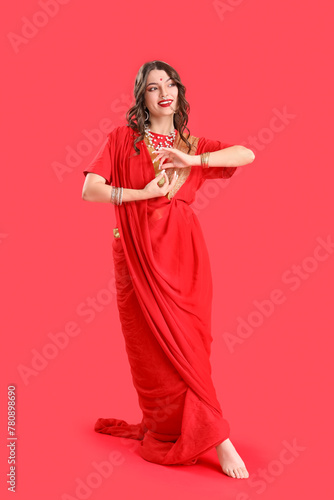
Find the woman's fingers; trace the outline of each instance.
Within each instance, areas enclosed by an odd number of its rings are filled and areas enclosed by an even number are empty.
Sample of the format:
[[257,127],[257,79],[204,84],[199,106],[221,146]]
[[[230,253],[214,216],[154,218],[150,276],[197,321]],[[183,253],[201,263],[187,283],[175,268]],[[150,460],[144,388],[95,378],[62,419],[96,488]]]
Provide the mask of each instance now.
[[[157,174],[156,176],[154,180],[155,180],[155,184],[158,189],[161,196],[163,196],[169,192],[174,186],[177,180],[178,176],[175,170],[170,182],[165,170],[164,170]],[[159,186],[159,182],[163,177],[165,178],[165,183],[161,186]]]
[[[164,155],[160,157],[159,168],[160,170],[163,167],[165,167],[166,163],[164,163],[168,158],[169,162],[170,162],[170,158],[169,160],[168,155]],[[169,165],[173,165],[173,163],[169,163],[167,164]]]
[[172,163],[164,163],[163,165],[161,164],[160,163],[159,168],[160,170],[163,166],[164,170],[166,168],[173,168],[171,167],[175,168],[175,165]]
[[158,174],[155,178],[157,185],[164,176],[165,180],[164,185],[160,186],[159,187],[160,190],[163,186],[168,185],[168,178],[166,173],[164,169],[163,171]]
[[164,161],[165,157],[166,159],[168,155],[164,152],[160,152],[154,151],[152,152],[156,154],[156,155],[154,159],[154,161],[156,161],[160,160],[160,165],[162,161]]
[[164,164],[162,163],[168,159],[170,160],[174,157],[171,154],[171,148],[165,148],[164,152],[160,150],[152,152],[156,154],[154,161],[159,161],[159,169],[161,169],[163,164],[164,168],[167,164],[167,168],[171,168],[173,165],[174,167],[173,163]]

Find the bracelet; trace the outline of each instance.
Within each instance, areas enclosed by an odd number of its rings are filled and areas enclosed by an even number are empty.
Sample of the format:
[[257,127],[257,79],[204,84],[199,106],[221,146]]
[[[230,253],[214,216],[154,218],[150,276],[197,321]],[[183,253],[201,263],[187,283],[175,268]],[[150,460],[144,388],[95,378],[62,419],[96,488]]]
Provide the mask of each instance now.
[[111,193],[111,200],[110,198],[111,203],[117,205],[121,205],[122,203],[123,191],[123,187],[118,187],[112,186]]
[[207,168],[209,167],[208,162],[209,164],[209,158],[210,152],[206,152],[202,154],[201,155],[201,164],[203,168]]
[[112,186],[111,189],[111,198],[110,200],[112,204],[115,204],[115,197],[116,191],[114,186]]

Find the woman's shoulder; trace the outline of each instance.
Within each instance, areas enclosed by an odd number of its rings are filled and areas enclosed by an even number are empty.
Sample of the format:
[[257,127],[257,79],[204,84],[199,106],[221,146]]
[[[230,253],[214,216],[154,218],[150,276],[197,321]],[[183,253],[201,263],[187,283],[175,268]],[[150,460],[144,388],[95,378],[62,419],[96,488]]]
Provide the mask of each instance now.
[[138,131],[136,129],[132,129],[131,127],[126,124],[127,125],[121,125],[114,128],[108,135],[108,141],[110,145],[115,147],[119,144],[123,144],[133,142],[136,138],[136,137],[140,135]]
[[122,135],[126,135],[132,132],[133,132],[128,125],[119,125],[121,126],[116,126],[113,130],[108,133],[108,137],[113,138],[113,137],[117,137]]

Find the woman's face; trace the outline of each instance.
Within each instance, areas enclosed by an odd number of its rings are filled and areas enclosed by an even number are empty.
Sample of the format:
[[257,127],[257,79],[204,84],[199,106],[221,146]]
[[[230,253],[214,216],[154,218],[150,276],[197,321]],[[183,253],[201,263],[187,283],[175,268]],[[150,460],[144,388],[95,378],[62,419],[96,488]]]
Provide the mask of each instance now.
[[178,88],[174,80],[170,78],[164,70],[159,70],[155,69],[150,71],[147,78],[145,93],[145,104],[149,111],[150,115],[157,117],[173,115],[178,106],[177,97],[178,99]]

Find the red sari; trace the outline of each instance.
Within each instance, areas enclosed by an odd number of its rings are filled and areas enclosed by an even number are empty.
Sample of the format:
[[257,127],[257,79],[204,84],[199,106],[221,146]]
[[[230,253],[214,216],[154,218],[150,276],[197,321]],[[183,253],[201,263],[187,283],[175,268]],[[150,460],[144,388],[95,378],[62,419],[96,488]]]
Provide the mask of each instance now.
[[[210,351],[212,339],[211,331],[212,278],[208,252],[199,222],[190,205],[195,199],[196,192],[207,178],[230,178],[237,167],[202,167],[192,166],[179,170],[178,183],[171,194],[147,200],[124,202],[120,206],[114,205],[118,231],[114,229],[113,253],[119,315],[134,384],[143,416],[141,423],[133,425],[115,418],[99,418],[94,426],[97,432],[141,440],[140,455],[146,460],[161,464],[194,464],[199,456],[229,437],[230,428],[222,413],[211,378]],[[136,143],[141,153],[136,156],[133,144],[136,134],[129,126],[119,126],[110,133],[95,159],[84,171],[97,173],[105,178],[108,184],[125,188],[141,189],[157,175],[145,140]],[[231,146],[220,142],[190,136],[189,140],[196,148],[189,154],[200,154],[206,151],[215,151]],[[187,152],[187,148],[177,133],[174,147]]]

